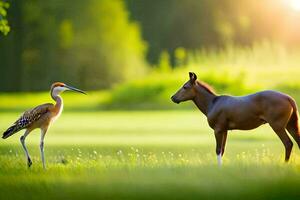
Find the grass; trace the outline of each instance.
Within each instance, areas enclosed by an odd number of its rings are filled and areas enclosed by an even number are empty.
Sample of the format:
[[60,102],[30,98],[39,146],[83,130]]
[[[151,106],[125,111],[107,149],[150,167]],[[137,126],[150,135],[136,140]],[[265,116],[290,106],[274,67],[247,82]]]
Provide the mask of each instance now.
[[[106,199],[238,199],[298,199],[300,194],[299,190],[300,176],[300,151],[295,147],[289,164],[283,164],[283,146],[277,137],[268,126],[263,126],[253,131],[230,131],[222,169],[217,166],[214,152],[215,146],[214,137],[204,118],[198,111],[140,111],[70,112],[65,112],[47,133],[45,144],[45,150],[47,165],[47,171],[42,170],[39,154],[39,135],[38,131],[33,132],[27,139],[28,147],[34,162],[31,169],[26,168],[25,157],[19,142],[20,133],[0,142],[0,199],[70,199],[87,199],[91,198]],[[20,113],[1,113],[0,129],[4,130]]]

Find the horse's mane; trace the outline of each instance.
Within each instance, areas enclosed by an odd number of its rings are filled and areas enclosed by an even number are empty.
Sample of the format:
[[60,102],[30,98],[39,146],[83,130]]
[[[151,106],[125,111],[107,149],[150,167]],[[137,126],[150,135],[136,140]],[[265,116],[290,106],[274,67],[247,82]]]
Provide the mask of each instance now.
[[216,95],[216,93],[212,87],[206,83],[201,81],[197,81],[198,85],[211,94]]

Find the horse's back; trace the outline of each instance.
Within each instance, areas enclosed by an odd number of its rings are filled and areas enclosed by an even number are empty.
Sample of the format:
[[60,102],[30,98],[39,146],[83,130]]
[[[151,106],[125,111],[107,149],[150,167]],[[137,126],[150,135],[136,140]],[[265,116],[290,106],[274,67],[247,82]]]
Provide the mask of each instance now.
[[240,106],[244,106],[248,107],[252,105],[257,106],[264,106],[262,105],[268,106],[276,104],[285,104],[290,102],[291,101],[295,101],[293,98],[288,95],[287,94],[272,90],[264,90],[266,91],[262,91],[255,93],[243,96],[224,96],[224,99],[230,107],[233,106],[239,105]]
[[250,96],[258,97],[266,99],[280,99],[287,100],[285,99],[291,98],[291,99],[293,98],[288,95],[284,93],[278,91],[270,90],[266,90],[264,91],[258,92],[251,95]]
[[290,102],[291,97],[285,94],[275,91],[270,90],[266,90],[245,96],[240,96],[236,97],[223,95],[218,98],[210,116],[214,118],[216,117],[219,119],[224,118],[220,121],[226,121],[227,125],[229,129],[252,129],[271,120],[279,117],[283,115],[290,115],[292,108]]
[[267,91],[263,91],[259,93],[258,94],[257,100],[261,105],[261,109],[263,109],[265,114],[267,118],[278,118],[284,116],[286,116],[286,118],[289,118],[294,108],[293,109],[293,104],[296,104],[294,99],[288,95],[280,92],[269,90]]
[[[267,91],[263,91],[250,95],[249,96],[249,101],[253,101],[255,103],[260,105],[260,107],[273,109],[277,108],[277,109],[285,107],[291,107],[291,101],[295,102],[293,98],[286,94],[277,91],[269,90],[265,90]],[[273,112],[275,111],[277,110],[273,110]]]

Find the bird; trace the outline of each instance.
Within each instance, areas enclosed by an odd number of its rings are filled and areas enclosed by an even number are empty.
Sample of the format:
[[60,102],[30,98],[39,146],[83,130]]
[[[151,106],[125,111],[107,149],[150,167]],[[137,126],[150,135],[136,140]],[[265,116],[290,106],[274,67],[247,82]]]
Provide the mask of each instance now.
[[28,110],[23,113],[3,134],[2,138],[5,139],[20,131],[21,130],[25,129],[25,133],[20,137],[20,141],[25,152],[27,160],[27,165],[29,169],[32,164],[32,161],[28,152],[25,142],[26,137],[35,129],[41,129],[40,148],[41,158],[44,170],[45,169],[44,146],[44,139],[49,127],[61,114],[63,110],[63,100],[60,94],[67,90],[78,92],[83,94],[87,94],[85,92],[79,89],[72,87],[61,82],[56,82],[51,85],[50,95],[55,102],[55,104],[49,103],[43,104]]

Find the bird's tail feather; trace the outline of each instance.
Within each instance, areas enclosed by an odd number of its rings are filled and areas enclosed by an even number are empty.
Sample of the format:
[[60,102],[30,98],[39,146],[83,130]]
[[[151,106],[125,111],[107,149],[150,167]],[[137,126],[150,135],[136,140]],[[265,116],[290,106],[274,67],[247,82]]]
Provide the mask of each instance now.
[[14,125],[13,125],[6,130],[3,134],[2,138],[5,139],[17,132],[17,127],[15,123]]

